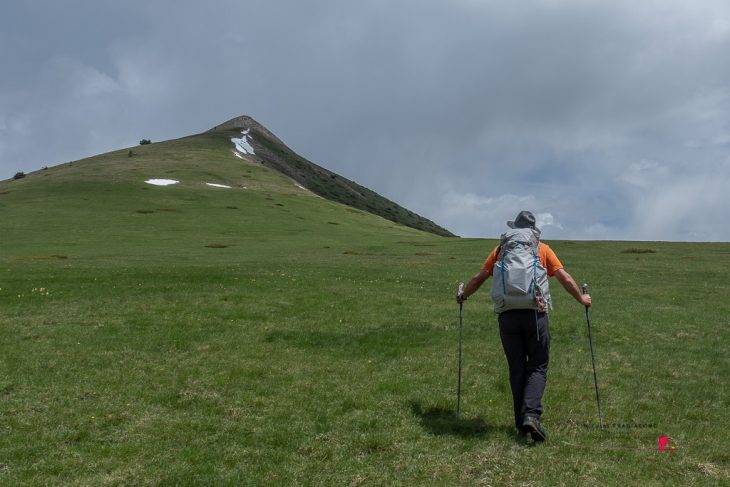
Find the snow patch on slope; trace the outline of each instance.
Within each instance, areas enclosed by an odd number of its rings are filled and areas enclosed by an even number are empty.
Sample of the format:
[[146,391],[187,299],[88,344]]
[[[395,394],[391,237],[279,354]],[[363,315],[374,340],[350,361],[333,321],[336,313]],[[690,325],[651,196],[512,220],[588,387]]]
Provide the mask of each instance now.
[[254,150],[250,142],[251,136],[249,135],[250,129],[241,130],[242,138],[233,138],[230,140],[234,143],[235,147],[233,154],[240,158],[243,158],[243,155],[255,155]]
[[145,183],[158,186],[165,186],[177,184],[180,182],[176,180],[166,179],[150,179],[145,181]]
[[[178,180],[166,179],[149,179],[143,182],[157,186],[167,186],[177,184],[180,182]],[[233,189],[233,186],[217,183],[211,183],[207,182],[204,184],[210,187],[230,189]],[[239,186],[243,189],[248,189],[244,186]]]

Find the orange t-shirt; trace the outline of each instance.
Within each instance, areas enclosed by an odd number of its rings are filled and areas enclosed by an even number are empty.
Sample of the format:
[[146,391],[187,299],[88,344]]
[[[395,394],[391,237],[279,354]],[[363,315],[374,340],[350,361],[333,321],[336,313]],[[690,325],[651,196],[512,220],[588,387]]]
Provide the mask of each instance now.
[[[563,266],[555,253],[547,244],[540,242],[538,246],[538,257],[542,266],[546,269],[548,276],[552,277],[557,270],[563,269]],[[490,276],[492,275],[494,264],[496,263],[498,246],[490,253],[485,262],[482,269]]]

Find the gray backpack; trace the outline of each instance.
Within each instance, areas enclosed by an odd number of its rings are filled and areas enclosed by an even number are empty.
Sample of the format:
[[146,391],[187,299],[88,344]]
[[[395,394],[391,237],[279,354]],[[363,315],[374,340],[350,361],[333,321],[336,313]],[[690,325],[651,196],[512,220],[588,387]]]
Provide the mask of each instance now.
[[538,255],[538,247],[540,234],[539,230],[528,228],[518,228],[509,230],[501,236],[501,244],[493,270],[493,280],[491,290],[491,296],[494,302],[494,312],[499,313],[513,309],[533,309],[539,311],[546,311],[552,307],[548,284],[547,272],[540,262]]

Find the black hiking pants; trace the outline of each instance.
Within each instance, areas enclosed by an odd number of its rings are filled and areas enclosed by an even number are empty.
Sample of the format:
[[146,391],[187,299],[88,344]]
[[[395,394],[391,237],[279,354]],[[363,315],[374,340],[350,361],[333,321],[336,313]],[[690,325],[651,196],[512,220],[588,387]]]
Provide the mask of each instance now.
[[546,384],[550,345],[549,326],[547,313],[540,313],[533,310],[510,310],[501,313],[498,318],[500,330],[500,335],[509,370],[509,377],[513,400],[515,424],[519,429],[526,415],[540,417],[543,411],[542,404],[542,398]]

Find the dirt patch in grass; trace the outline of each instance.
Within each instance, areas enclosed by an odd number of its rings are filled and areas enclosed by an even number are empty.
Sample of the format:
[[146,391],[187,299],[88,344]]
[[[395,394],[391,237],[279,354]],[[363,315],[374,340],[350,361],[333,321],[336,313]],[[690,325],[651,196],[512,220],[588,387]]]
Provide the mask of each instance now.
[[25,261],[48,260],[65,260],[69,257],[65,255],[61,255],[53,254],[55,255],[39,256],[17,256],[15,260]]
[[212,244],[208,244],[204,247],[209,248],[214,248],[218,249],[227,248],[229,247],[229,245],[217,243],[210,243]]
[[622,253],[633,254],[643,254],[656,253],[656,250],[648,248],[642,248],[630,247],[632,248],[627,248],[623,250],[622,249]]
[[409,245],[419,247],[433,247],[437,245],[430,243],[429,243],[410,241],[399,241],[396,243],[400,244]]
[[401,264],[405,267],[413,268],[426,267],[434,265],[429,262],[425,261],[406,261]]

